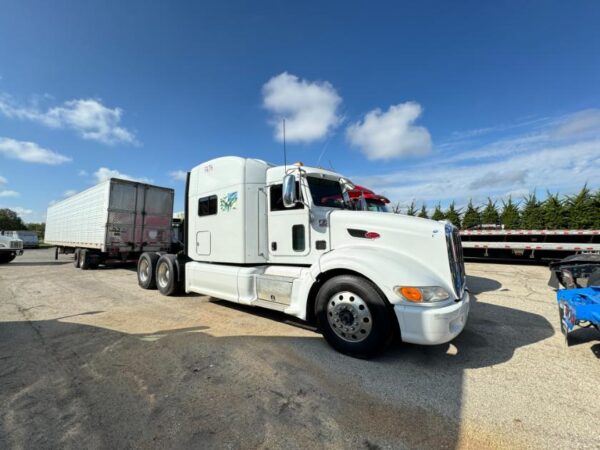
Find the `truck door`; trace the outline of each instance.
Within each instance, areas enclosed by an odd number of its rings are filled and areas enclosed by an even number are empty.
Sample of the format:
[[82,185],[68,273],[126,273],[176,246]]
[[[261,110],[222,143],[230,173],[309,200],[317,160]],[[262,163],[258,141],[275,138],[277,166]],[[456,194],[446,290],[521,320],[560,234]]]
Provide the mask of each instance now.
[[269,255],[271,260],[276,260],[280,257],[284,258],[288,260],[292,257],[299,257],[308,255],[310,251],[310,240],[309,209],[302,203],[298,203],[295,207],[289,208],[284,208],[282,197],[282,184],[277,184],[269,186],[268,239]]

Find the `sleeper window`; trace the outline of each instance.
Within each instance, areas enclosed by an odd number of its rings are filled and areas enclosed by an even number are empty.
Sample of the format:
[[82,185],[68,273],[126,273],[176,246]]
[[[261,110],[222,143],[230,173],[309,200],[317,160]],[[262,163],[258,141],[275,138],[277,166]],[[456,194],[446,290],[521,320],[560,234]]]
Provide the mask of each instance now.
[[198,216],[205,216],[217,214],[217,195],[210,195],[212,196],[203,197],[199,199],[198,204]]

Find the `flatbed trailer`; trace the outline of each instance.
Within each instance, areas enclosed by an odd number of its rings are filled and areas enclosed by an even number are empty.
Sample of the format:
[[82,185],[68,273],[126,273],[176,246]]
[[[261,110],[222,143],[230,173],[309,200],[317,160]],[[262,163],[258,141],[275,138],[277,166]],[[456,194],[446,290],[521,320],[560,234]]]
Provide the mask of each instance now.
[[600,230],[464,230],[460,232],[465,258],[520,258],[534,260],[557,260],[573,254],[586,253],[600,253]]

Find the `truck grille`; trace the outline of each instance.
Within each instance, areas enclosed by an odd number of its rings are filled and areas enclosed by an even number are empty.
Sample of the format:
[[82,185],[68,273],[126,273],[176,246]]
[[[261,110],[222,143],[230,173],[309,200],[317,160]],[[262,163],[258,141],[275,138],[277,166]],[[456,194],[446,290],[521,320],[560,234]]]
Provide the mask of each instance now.
[[13,249],[21,249],[22,247],[22,241],[11,241],[10,244],[10,248]]
[[463,253],[461,241],[458,229],[450,225],[446,225],[445,229],[450,269],[451,272],[456,295],[461,299],[464,292],[466,278]]

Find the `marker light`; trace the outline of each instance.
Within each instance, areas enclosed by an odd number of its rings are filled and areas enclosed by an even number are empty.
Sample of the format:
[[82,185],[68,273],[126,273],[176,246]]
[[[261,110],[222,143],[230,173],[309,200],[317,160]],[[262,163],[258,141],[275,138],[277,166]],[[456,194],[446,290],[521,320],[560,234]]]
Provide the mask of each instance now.
[[376,232],[366,232],[364,236],[365,238],[370,239],[376,239],[380,237],[380,234]]

